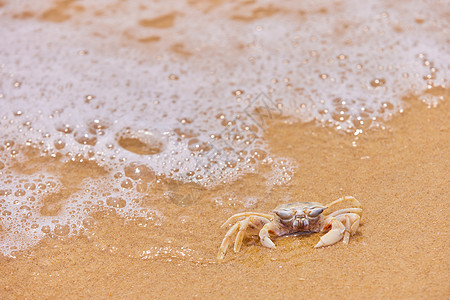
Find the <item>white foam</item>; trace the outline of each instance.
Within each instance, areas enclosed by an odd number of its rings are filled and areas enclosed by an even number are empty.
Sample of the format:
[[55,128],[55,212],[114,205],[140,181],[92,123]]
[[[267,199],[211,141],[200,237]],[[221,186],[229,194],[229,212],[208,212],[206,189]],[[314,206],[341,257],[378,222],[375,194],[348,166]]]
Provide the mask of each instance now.
[[[61,154],[66,160],[91,159],[113,173],[122,172],[130,162],[144,165],[157,174],[178,180],[208,185],[231,182],[243,174],[254,171],[261,161],[273,161],[274,174],[268,178],[269,185],[288,183],[293,175],[293,163],[288,162],[280,168],[281,159],[268,154],[267,160],[257,154],[269,152],[262,138],[266,122],[274,115],[282,115],[305,121],[311,121],[355,133],[379,125],[402,108],[401,96],[410,93],[420,94],[429,88],[448,85],[449,72],[448,20],[439,10],[422,1],[384,4],[377,1],[349,1],[332,4],[320,1],[285,1],[276,4],[262,1],[246,5],[230,2],[215,6],[201,2],[192,4],[139,1],[115,4],[105,1],[74,1],[59,15],[66,21],[58,22],[44,14],[55,5],[53,1],[15,1],[0,8],[0,142],[13,141],[17,145],[31,144],[45,155]],[[7,202],[1,209],[9,209],[14,217],[2,220],[2,253],[9,255],[12,248],[22,249],[42,238],[42,228],[58,218],[59,224],[73,224],[79,231],[83,226],[85,200],[93,195],[93,190],[72,196],[58,215],[50,218],[40,215],[37,207],[32,216],[40,229],[29,230],[30,222],[20,223],[20,209],[8,202],[26,202],[26,198],[11,195],[1,198]],[[100,182],[86,179],[86,186],[106,185],[117,188],[117,198],[125,199],[124,215],[139,215],[139,204],[132,204],[133,192],[119,188],[120,182],[111,176]],[[34,180],[14,173],[8,165],[11,155],[21,158],[7,146],[0,158],[6,166],[0,172],[13,178],[2,182],[2,189],[17,190],[17,180]],[[167,14],[170,20],[160,28],[149,26],[149,20]],[[140,150],[124,149],[120,138],[134,140],[142,144]],[[275,8],[279,13],[263,15],[267,7]],[[440,100],[428,95],[425,100],[432,104]],[[31,12],[30,17],[15,18],[24,12]],[[97,194],[106,208],[107,197]]]

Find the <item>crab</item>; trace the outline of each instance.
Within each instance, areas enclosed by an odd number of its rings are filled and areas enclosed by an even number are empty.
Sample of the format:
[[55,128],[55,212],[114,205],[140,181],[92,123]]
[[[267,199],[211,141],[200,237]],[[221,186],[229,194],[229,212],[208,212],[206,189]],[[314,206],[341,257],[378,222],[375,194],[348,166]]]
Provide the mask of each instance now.
[[[224,227],[234,223],[225,235],[218,252],[217,259],[222,260],[225,255],[231,241],[233,235],[236,234],[234,245],[234,253],[240,251],[244,238],[248,236],[259,236],[262,246],[275,249],[275,245],[271,239],[271,236],[282,236],[294,234],[307,233],[327,232],[314,247],[317,248],[332,245],[342,240],[344,244],[348,244],[350,236],[355,234],[359,226],[362,213],[362,207],[359,201],[351,196],[345,196],[334,201],[324,206],[317,202],[299,202],[279,205],[269,214],[254,212],[247,212],[235,214],[228,219],[221,227]],[[338,205],[348,201],[350,207],[333,211]],[[332,212],[328,214],[323,212],[327,210]]]

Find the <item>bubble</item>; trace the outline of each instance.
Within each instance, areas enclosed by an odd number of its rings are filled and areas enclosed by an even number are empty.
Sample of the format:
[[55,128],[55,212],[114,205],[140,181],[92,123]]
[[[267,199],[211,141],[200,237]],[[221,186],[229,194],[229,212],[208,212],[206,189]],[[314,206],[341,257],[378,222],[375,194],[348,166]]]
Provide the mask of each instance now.
[[85,103],[89,103],[88,104],[92,102],[96,97],[93,95],[86,95],[85,98]]
[[188,146],[189,150],[194,151],[199,151],[206,152],[210,150],[211,150],[212,147],[211,147],[210,143],[202,141],[196,138],[193,138],[188,141]]
[[169,77],[170,80],[177,80],[180,78],[178,76],[174,74],[170,74]]
[[371,81],[370,80],[370,85],[373,87],[380,87],[385,85],[386,84],[386,80],[383,78],[378,78],[376,79],[375,79]]
[[13,193],[12,192],[12,191],[7,189],[4,189],[0,190],[0,196],[7,196]]
[[22,189],[19,189],[15,191],[14,195],[17,197],[24,196],[26,193],[26,191]]
[[97,138],[96,134],[89,133],[80,131],[78,131],[74,133],[75,140],[80,144],[85,145],[95,146],[97,142]]
[[235,96],[240,96],[244,94],[246,92],[242,90],[235,90],[231,93]]
[[57,150],[60,150],[64,148],[65,146],[65,142],[63,140],[59,139],[55,141],[54,144],[54,145]]
[[7,149],[12,148],[15,144],[15,142],[11,140],[8,140],[4,141],[5,148]]
[[266,158],[267,156],[267,152],[263,150],[259,149],[255,149],[251,151],[251,153],[252,157],[256,158],[258,160],[262,160]]
[[51,231],[51,230],[50,226],[46,225],[45,225],[41,227],[41,231],[46,234],[50,233]]
[[155,178],[155,173],[150,168],[143,164],[140,164],[136,162],[133,162],[126,166],[125,166],[124,170],[125,176],[126,176],[134,180],[141,180],[147,182],[153,181]]
[[107,205],[116,208],[122,208],[126,206],[127,202],[121,198],[111,197],[107,199],[106,202]]
[[82,223],[84,227],[88,229],[94,227],[96,223],[95,219],[91,218],[93,217],[90,217],[83,219]]
[[89,132],[94,135],[96,134],[99,135],[104,135],[107,128],[108,130],[109,126],[109,123],[98,119],[96,119],[88,123]]
[[70,226],[66,224],[67,225],[56,224],[54,230],[54,234],[58,236],[67,236],[70,232]]
[[158,133],[145,130],[132,131],[128,129],[121,133],[118,139],[118,144],[123,148],[131,152],[142,155],[152,155],[160,153],[164,150],[165,146],[165,140],[164,136]]
[[126,179],[121,182],[121,187],[127,189],[131,189],[133,187],[133,183],[130,179]]
[[10,216],[12,214],[11,211],[5,210],[3,212],[2,210],[2,215],[5,216]]
[[68,124],[61,124],[56,127],[56,130],[60,132],[69,134],[73,132],[73,128]]

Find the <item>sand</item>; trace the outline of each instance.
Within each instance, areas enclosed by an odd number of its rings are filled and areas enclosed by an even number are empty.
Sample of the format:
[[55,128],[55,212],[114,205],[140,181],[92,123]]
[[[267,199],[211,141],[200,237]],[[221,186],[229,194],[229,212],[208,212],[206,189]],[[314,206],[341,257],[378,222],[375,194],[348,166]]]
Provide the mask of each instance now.
[[[275,298],[348,299],[444,299],[450,296],[449,266],[449,162],[449,106],[448,91],[440,91],[447,99],[434,108],[429,108],[413,97],[405,100],[406,110],[386,123],[386,128],[371,130],[360,135],[355,144],[355,137],[309,123],[294,123],[281,119],[272,121],[265,135],[273,154],[294,160],[297,164],[292,182],[286,186],[274,186],[268,189],[261,180],[267,173],[263,165],[256,174],[247,175],[237,182],[209,190],[203,190],[191,185],[177,185],[179,193],[191,195],[183,207],[169,200],[164,203],[154,203],[174,213],[160,225],[156,216],[153,222],[118,218],[113,211],[94,214],[90,230],[79,237],[64,239],[49,236],[33,249],[17,254],[17,259],[0,257],[0,294],[2,299],[87,298],[246,298],[271,297]],[[349,245],[338,244],[320,249],[312,248],[321,234],[299,237],[284,237],[275,240],[276,249],[270,250],[250,241],[236,255],[231,249],[220,264],[216,259],[218,247],[226,230],[218,227],[231,214],[248,210],[267,212],[284,201],[301,201],[312,200],[326,203],[345,195],[354,195],[364,206],[362,222],[357,234],[350,239]],[[69,171],[75,179],[63,181],[69,193],[81,188],[79,179],[88,176],[101,176],[102,172],[98,167],[85,164],[59,165],[53,161],[55,174],[61,178]],[[33,173],[48,165],[30,155],[27,172]],[[265,200],[248,209],[241,200],[250,195]],[[147,191],[146,199],[151,203],[153,191]]]
[[[15,257],[0,256],[0,299],[94,298],[239,299],[281,298],[322,299],[445,299],[450,297],[449,203],[450,137],[449,90],[435,88],[428,91],[438,98],[445,98],[435,107],[428,107],[418,99],[427,95],[403,96],[405,110],[383,123],[383,128],[374,128],[357,135],[347,134],[314,122],[304,123],[281,117],[270,120],[262,138],[269,146],[269,152],[260,152],[260,157],[286,158],[293,162],[292,180],[287,184],[267,186],[273,173],[269,164],[260,164],[257,172],[243,176],[238,180],[207,189],[192,183],[183,183],[162,177],[159,184],[153,184],[156,176],[150,172],[143,177],[143,186],[135,186],[141,196],[135,201],[146,210],[147,219],[123,218],[112,208],[105,210],[93,199],[89,218],[84,220],[82,233],[66,239],[50,233],[37,245],[25,251],[12,253]],[[240,252],[235,254],[230,248],[223,262],[216,259],[218,248],[227,229],[219,226],[232,214],[246,211],[269,212],[279,204],[300,201],[316,201],[325,204],[346,195],[355,196],[363,205],[362,224],[347,246],[341,243],[321,249],[313,249],[322,234],[275,238],[276,249],[263,248],[257,240],[246,240]],[[36,175],[50,172],[64,188],[42,197],[41,215],[57,216],[68,197],[85,188],[82,179],[112,176],[93,162],[62,162],[61,157],[41,157],[37,150],[21,147],[19,153],[26,153],[26,160],[11,159],[7,164],[15,174]],[[159,41],[172,45],[170,49],[182,59],[193,55],[172,34],[147,35],[147,31],[134,30],[132,25],[106,24],[104,28],[93,28],[94,36],[115,35],[121,43],[145,49],[152,55],[157,52]],[[46,3],[54,6],[37,15],[31,7],[12,14],[12,18],[26,22],[34,17],[43,22],[89,27],[90,21],[104,14],[102,10],[85,9],[72,0]],[[237,5],[231,19],[246,22],[266,17],[278,12],[276,5],[245,12],[244,6],[252,5],[254,1],[244,1]],[[159,18],[140,20],[139,27],[167,30],[182,14],[174,11]],[[413,15],[414,23],[427,25],[429,35],[435,31],[444,33],[446,24],[427,20],[426,11],[423,17]],[[340,2],[335,2],[329,12],[327,7],[311,12],[299,11],[295,18],[302,22],[314,14],[333,14],[333,9],[340,9]],[[191,5],[201,4],[205,13],[218,7],[226,1],[190,1]],[[356,25],[351,22],[331,27],[338,43],[348,43],[340,37],[340,30]],[[120,15],[123,1],[107,7],[97,4],[106,12]],[[410,29],[393,24],[395,31],[402,32]],[[119,146],[129,150],[136,146],[124,142]],[[376,11],[381,20],[387,17],[386,13]],[[432,85],[435,71],[426,82]],[[0,8],[10,5],[0,0]],[[263,70],[256,78],[271,71]],[[391,78],[408,78],[399,74]],[[443,20],[446,15],[444,8],[441,13]],[[401,91],[409,87],[397,86]]]

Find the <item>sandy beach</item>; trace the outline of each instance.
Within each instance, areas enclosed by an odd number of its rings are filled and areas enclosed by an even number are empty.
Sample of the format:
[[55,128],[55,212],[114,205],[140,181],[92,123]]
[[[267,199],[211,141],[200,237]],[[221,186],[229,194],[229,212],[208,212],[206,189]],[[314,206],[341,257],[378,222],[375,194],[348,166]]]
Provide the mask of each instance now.
[[[96,298],[247,298],[268,297],[348,299],[393,299],[446,298],[450,292],[448,277],[450,265],[448,261],[449,210],[446,206],[448,202],[449,139],[448,98],[436,108],[428,108],[414,98],[407,102],[405,111],[388,122],[385,130],[374,130],[360,137],[355,148],[353,136],[341,134],[310,124],[286,124],[282,120],[274,121],[266,135],[272,151],[301,163],[301,168],[296,168],[293,184],[268,190],[260,184],[264,171],[243,178],[239,182],[202,192],[197,203],[181,208],[170,203],[162,203],[175,211],[173,218],[164,226],[147,226],[137,221],[128,221],[107,213],[95,215],[96,223],[89,234],[65,240],[47,238],[36,247],[14,259],[2,257],[1,262],[1,293],[3,298],[48,298],[53,296],[79,298],[91,297]],[[276,238],[276,249],[270,250],[257,243],[246,244],[237,255],[230,250],[222,264],[215,259],[218,247],[225,232],[218,226],[231,214],[246,210],[239,201],[247,195],[265,198],[264,204],[251,209],[266,213],[285,199],[327,202],[344,195],[353,195],[362,202],[364,209],[361,228],[347,246],[340,244],[321,249],[312,248],[320,236]],[[219,209],[212,199],[228,196],[237,199],[237,204]],[[72,174],[86,175],[86,165],[69,166]],[[151,245],[173,245],[153,251]]]
[[[157,1],[89,1],[79,0],[20,2],[0,0],[0,163],[0,299],[260,299],[446,299],[450,297],[450,213],[449,204],[450,137],[448,11],[444,1],[344,1],[324,3],[317,1],[267,3],[263,1],[178,1],[174,4]],[[341,242],[317,250],[313,247],[324,233],[273,238],[275,249],[263,247],[258,238],[246,238],[238,254],[230,247],[223,260],[217,260],[218,249],[228,229],[220,226],[233,214],[244,212],[270,213],[279,204],[310,201],[326,204],[344,196],[353,196],[362,203],[361,225],[346,245]]]

